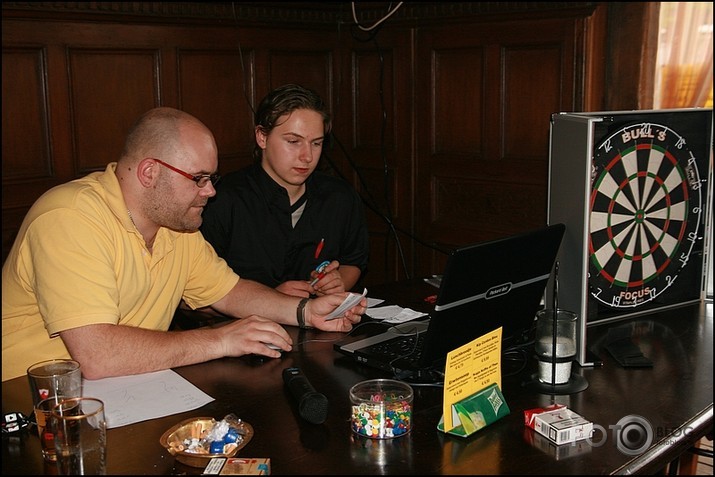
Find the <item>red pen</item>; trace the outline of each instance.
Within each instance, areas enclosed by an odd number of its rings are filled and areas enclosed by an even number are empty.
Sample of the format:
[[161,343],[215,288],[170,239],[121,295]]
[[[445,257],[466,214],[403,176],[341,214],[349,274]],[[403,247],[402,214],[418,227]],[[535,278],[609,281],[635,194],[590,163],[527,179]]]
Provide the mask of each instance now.
[[323,278],[326,274],[324,270],[330,263],[331,262],[326,260],[316,267],[315,271],[318,272],[318,276],[310,283],[310,286],[315,286],[319,280]]
[[320,242],[318,244],[315,251],[314,257],[316,260],[319,256],[323,248],[324,244],[324,238],[322,238]]

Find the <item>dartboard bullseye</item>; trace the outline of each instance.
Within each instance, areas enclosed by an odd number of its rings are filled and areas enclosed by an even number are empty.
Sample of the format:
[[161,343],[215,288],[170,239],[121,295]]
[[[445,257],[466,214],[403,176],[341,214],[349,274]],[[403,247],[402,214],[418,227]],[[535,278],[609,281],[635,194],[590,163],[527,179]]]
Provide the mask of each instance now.
[[589,284],[591,296],[605,306],[613,308],[633,308],[654,301],[676,283],[679,276],[688,265],[696,243],[702,233],[703,193],[698,161],[689,148],[686,138],[666,125],[642,122],[621,127],[601,141],[594,150],[591,181],[589,240]]

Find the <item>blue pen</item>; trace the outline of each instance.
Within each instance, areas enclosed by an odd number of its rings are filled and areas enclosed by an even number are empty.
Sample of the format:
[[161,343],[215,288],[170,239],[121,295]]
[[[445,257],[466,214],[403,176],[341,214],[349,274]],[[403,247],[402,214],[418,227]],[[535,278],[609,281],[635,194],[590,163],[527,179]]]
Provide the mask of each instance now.
[[330,261],[325,260],[327,261],[324,261],[316,267],[315,271],[318,272],[318,276],[310,283],[310,286],[315,286],[316,283],[325,276],[324,270],[330,263]]

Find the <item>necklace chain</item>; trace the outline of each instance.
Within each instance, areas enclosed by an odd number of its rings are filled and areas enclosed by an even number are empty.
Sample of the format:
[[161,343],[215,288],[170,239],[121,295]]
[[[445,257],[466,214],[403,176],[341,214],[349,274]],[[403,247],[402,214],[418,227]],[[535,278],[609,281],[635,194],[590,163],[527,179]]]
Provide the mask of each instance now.
[[127,212],[130,219],[132,223],[135,227],[135,228],[137,227],[132,215],[131,211],[128,209],[127,208]]
[[[131,211],[127,208],[127,212],[130,219],[132,223],[138,231],[138,227],[137,227],[132,215]],[[154,239],[155,237],[151,239],[151,242],[147,242],[145,239],[145,243],[150,252],[151,252],[153,245]]]

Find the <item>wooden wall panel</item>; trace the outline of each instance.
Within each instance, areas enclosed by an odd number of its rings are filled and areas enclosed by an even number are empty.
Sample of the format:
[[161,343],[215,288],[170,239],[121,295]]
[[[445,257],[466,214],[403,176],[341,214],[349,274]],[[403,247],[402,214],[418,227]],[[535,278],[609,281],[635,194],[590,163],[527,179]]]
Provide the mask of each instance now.
[[[2,180],[18,180],[47,177],[52,174],[51,151],[47,97],[45,49],[36,47],[26,48],[3,48],[2,60],[4,65],[12,65],[12,67],[2,67]],[[19,130],[23,130],[24,134],[15,134]],[[7,204],[3,195],[3,205]]]
[[548,146],[549,126],[551,114],[562,110],[562,94],[571,92],[574,88],[569,85],[571,63],[562,64],[563,48],[568,45],[563,43],[548,45],[526,45],[522,47],[509,46],[503,49],[503,102],[504,106],[502,139],[502,157],[506,159],[511,158],[528,158],[541,159],[548,156],[549,151]]
[[67,53],[69,70],[73,149],[73,176],[81,176],[93,171],[105,169],[107,163],[116,161],[121,154],[126,133],[139,115],[160,104],[158,74],[160,56],[158,50],[104,49],[69,48]]
[[413,168],[411,151],[413,114],[410,100],[412,88],[411,46],[409,30],[392,30],[383,32],[379,41],[368,43],[349,38],[343,46],[342,81],[339,88],[341,101],[337,104],[336,129],[340,141],[346,150],[343,165],[344,174],[350,178],[365,201],[371,244],[371,257],[365,285],[408,277],[412,269],[412,174]]
[[537,228],[545,224],[550,114],[574,108],[577,88],[574,52],[580,50],[583,38],[575,34],[582,26],[579,16],[553,19],[524,20],[486,24],[435,26],[422,29],[416,45],[417,69],[415,104],[417,114],[416,129],[416,205],[423,213],[416,214],[416,227],[425,243],[431,243],[436,248],[421,254],[432,258],[416,265],[424,267],[419,274],[439,272],[445,258],[439,251],[470,243],[489,240]]
[[[182,23],[155,24],[69,21],[9,20],[3,19],[3,134],[17,141],[3,141],[4,171],[11,168],[13,154],[27,170],[23,177],[3,173],[3,259],[7,254],[24,214],[40,194],[55,185],[104,167],[118,158],[127,131],[137,117],[150,108],[161,105],[182,108],[202,119],[216,135],[219,151],[219,171],[225,173],[250,163],[253,143],[253,106],[256,96],[256,57],[269,58],[272,51],[277,52],[271,68],[264,62],[263,74],[273,71],[277,77],[261,82],[264,95],[270,83],[298,82],[310,79],[332,104],[333,52],[316,39],[322,36],[318,29],[302,37],[302,53],[296,55],[283,47],[287,42],[275,32],[264,28],[239,30],[221,25],[187,26]],[[239,52],[239,34],[248,36],[247,46]],[[6,121],[6,117],[16,116],[22,111],[22,121]],[[254,44],[261,46],[258,55]]]
[[[180,108],[199,118],[213,133],[219,146],[219,173],[224,174],[252,163],[253,125],[252,103],[248,101],[253,97],[252,91],[244,89],[246,83],[251,84],[244,76],[244,67],[241,52],[234,50],[204,50],[180,49],[177,54],[177,65],[180,101]],[[251,55],[243,55],[243,59],[251,58]]]
[[[485,122],[484,95],[486,88],[484,72],[484,56],[483,49],[481,45],[474,48],[435,48],[432,52],[431,74],[435,81],[431,86],[434,92],[432,96],[433,110],[431,130],[431,154],[466,155],[472,158],[476,156],[483,157],[483,130]],[[422,101],[423,108],[429,106]]]
[[[391,227],[389,222],[397,222],[397,227],[402,219],[399,215],[398,178],[392,173],[385,174],[384,170],[377,168],[361,168],[360,173],[364,181],[357,184],[356,188],[364,199],[366,216],[370,239],[370,260],[367,274],[364,279],[364,285],[376,284],[395,279],[400,276],[404,276],[404,271],[400,258],[399,245],[409,246],[403,234],[397,234]],[[391,215],[383,205],[387,200],[395,210]],[[396,243],[398,239],[406,243],[400,244]],[[374,196],[376,192],[383,195]]]
[[393,51],[389,49],[378,52],[373,49],[367,51],[353,51],[351,74],[353,87],[352,106],[354,113],[352,120],[352,127],[354,131],[354,146],[356,150],[363,152],[375,152],[383,149],[394,153],[395,147],[395,135],[398,125],[393,122],[388,122],[387,118],[395,118],[395,87],[394,62]]
[[[387,120],[396,116],[394,97],[395,80],[394,71],[394,58],[391,50],[379,52],[355,50],[352,55],[351,76],[353,85],[350,100],[344,106],[350,106],[352,112],[350,123],[343,122],[343,137],[351,140],[352,155],[359,160],[354,162],[354,167],[359,169],[350,171],[353,181],[374,205],[385,211],[386,203],[390,203],[393,216],[400,216],[400,204],[397,196],[396,175],[395,171],[396,161],[387,159],[394,158],[395,150],[395,122]],[[375,230],[382,230],[385,220],[375,215],[372,220]],[[363,177],[356,177],[358,173]]]
[[434,214],[439,218],[435,222],[437,242],[449,243],[455,230],[467,231],[473,234],[477,233],[483,228],[485,223],[501,222],[531,222],[529,215],[532,209],[534,200],[544,197],[544,193],[539,191],[540,187],[525,184],[520,187],[521,191],[508,200],[504,200],[504,185],[500,183],[466,179],[454,177],[439,177],[434,179],[433,187],[437,209]]
[[332,99],[334,95],[333,86],[333,68],[332,51],[321,49],[307,51],[299,50],[270,49],[270,80],[268,86],[269,90],[287,83],[296,83],[316,91],[327,102],[329,109],[333,111]]
[[[36,171],[35,159],[27,154],[21,160],[30,176],[22,179],[3,174],[3,258],[26,207],[43,191],[108,161],[88,156],[92,150],[116,148],[126,131],[130,109],[147,102],[182,108],[202,118],[216,135],[223,174],[248,162],[252,143],[252,105],[276,85],[294,81],[315,88],[329,103],[334,116],[336,141],[328,150],[333,166],[357,187],[368,204],[372,253],[368,278],[374,283],[441,271],[441,254],[432,247],[489,239],[542,220],[544,213],[546,146],[544,110],[588,107],[603,110],[603,52],[624,51],[616,45],[605,46],[607,4],[591,2],[407,2],[378,29],[366,33],[355,26],[349,8],[329,2],[321,5],[298,2],[222,3],[162,2],[3,2],[3,62],[3,77],[18,64],[22,71],[44,66],[45,90],[37,92],[35,111],[22,111],[22,101],[6,101],[7,90],[3,84],[3,126],[7,126],[5,103],[34,117],[7,132],[39,149],[46,170]],[[115,121],[100,119],[105,127],[123,130],[93,139],[82,134],[94,113],[106,107],[119,112]],[[364,5],[357,14],[365,26],[381,15],[382,7]],[[23,67],[12,53],[16,50],[44,56]],[[99,68],[95,79],[102,82],[98,97],[93,97],[92,66]],[[3,156],[18,145],[3,141]],[[151,78],[145,72],[150,69],[143,56],[152,57]],[[112,58],[116,52],[127,52],[128,59]],[[109,101],[111,91],[116,91],[116,105]],[[12,165],[3,159],[3,173]],[[137,70],[139,77],[126,79]],[[128,90],[118,86],[128,81]]]
[[[482,206],[485,202],[481,195],[490,184],[479,177],[489,159],[485,157],[484,130],[487,121],[493,121],[495,117],[485,118],[485,104],[484,93],[487,89],[485,70],[484,45],[471,46],[472,41],[467,41],[465,46],[457,44],[445,48],[437,47],[431,51],[431,79],[431,121],[421,121],[423,125],[431,124],[429,132],[425,131],[419,136],[430,138],[429,144],[425,143],[424,159],[419,166],[421,177],[426,181],[419,184],[429,201],[429,230],[429,240],[435,242],[438,247],[452,247],[455,243],[455,231],[476,230],[492,215],[487,208]],[[422,107],[428,106],[425,100]]]

